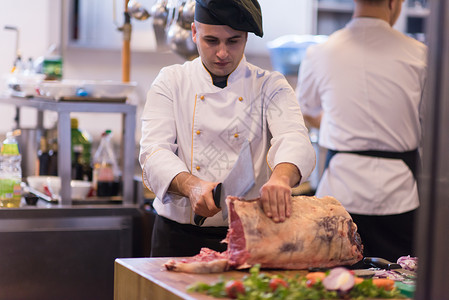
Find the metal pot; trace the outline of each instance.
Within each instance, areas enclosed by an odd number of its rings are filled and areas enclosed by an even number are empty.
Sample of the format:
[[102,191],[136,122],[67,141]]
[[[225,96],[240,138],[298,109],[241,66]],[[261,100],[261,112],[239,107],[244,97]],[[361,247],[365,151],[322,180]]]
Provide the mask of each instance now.
[[180,12],[179,20],[180,22],[182,27],[186,29],[190,29],[191,28],[191,24],[194,20],[194,16],[196,0],[187,0],[184,4],[181,11]]
[[158,50],[165,50],[168,48],[166,42],[166,30],[168,15],[168,10],[166,6],[167,4],[167,0],[159,0],[150,8],[150,13],[153,18],[153,28],[155,33],[156,41],[157,46]]
[[198,56],[198,52],[195,44],[192,39],[192,34],[191,30],[188,30],[180,26],[177,22],[173,22],[169,29],[167,33],[167,41],[172,51],[188,60],[192,60]]

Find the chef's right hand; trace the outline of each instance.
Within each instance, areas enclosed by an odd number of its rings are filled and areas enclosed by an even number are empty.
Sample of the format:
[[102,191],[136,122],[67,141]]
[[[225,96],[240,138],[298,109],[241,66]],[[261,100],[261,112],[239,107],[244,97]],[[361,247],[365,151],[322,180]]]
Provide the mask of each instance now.
[[173,179],[168,191],[180,194],[189,198],[193,212],[198,215],[206,217],[211,217],[218,213],[221,209],[216,206],[213,197],[213,190],[218,183],[211,182],[205,181],[191,174],[186,172],[181,172]]
[[221,209],[216,206],[213,197],[213,190],[218,183],[209,182],[200,180],[191,186],[190,190],[189,199],[193,210],[195,214],[206,217],[211,217],[218,213]]

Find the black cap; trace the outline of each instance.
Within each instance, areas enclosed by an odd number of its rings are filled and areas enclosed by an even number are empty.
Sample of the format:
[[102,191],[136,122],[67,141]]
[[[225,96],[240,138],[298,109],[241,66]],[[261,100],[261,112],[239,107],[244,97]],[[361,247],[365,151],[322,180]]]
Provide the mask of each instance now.
[[196,0],[195,13],[195,20],[201,23],[216,25],[226,25],[236,30],[256,33],[255,34],[260,37],[263,37],[262,20],[261,9],[257,0]]

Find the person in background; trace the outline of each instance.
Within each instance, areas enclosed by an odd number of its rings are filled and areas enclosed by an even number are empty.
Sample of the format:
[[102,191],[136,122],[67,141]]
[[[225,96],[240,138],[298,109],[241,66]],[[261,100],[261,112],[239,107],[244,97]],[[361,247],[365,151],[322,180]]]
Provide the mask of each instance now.
[[[228,222],[214,203],[212,192],[216,185],[224,179],[233,167],[243,146],[249,143],[255,181],[254,187],[244,196],[249,199],[260,196],[260,204],[267,216],[272,218],[274,222],[282,222],[291,215],[291,188],[309,176],[315,166],[315,156],[294,91],[283,76],[279,73],[266,71],[247,62],[244,51],[249,31],[259,36],[263,36],[261,9],[257,0],[197,0],[195,10],[195,20],[192,26],[192,37],[197,46],[200,57],[180,65],[172,65],[162,69],[150,88],[142,117],[142,139],[139,159],[143,170],[143,180],[146,186],[155,193],[154,207],[157,212],[152,238],[151,256],[190,256],[198,254],[202,246],[223,252],[228,247],[221,241],[227,236]],[[195,214],[207,217],[202,227],[195,225],[193,218]]]
[[418,150],[421,141],[422,97],[426,79],[427,46],[392,28],[401,12],[402,0],[355,0],[355,6],[352,20],[342,29],[331,35],[327,42],[309,48],[300,68],[296,93],[306,121],[312,126],[319,127],[319,144],[328,150],[325,170],[316,191],[317,196],[330,195],[336,197],[350,213],[357,226],[363,242],[365,256],[379,256],[395,261],[402,255],[413,255],[414,214],[419,205],[416,175],[418,160]]

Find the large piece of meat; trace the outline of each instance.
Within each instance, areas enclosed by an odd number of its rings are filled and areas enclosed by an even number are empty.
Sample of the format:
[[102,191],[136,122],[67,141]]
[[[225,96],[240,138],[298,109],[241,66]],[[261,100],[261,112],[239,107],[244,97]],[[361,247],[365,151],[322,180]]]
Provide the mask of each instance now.
[[227,201],[229,210],[230,226],[227,238],[229,263],[233,267],[240,267],[257,264],[265,268],[298,269],[333,267],[340,265],[351,265],[361,260],[363,247],[356,226],[349,214],[340,203],[334,197],[325,197],[321,198],[302,196],[292,198],[292,215],[281,223],[275,223],[265,215],[257,201],[242,201],[235,197],[228,197]]
[[304,196],[297,196],[292,198],[292,215],[281,223],[276,223],[265,215],[257,200],[248,201],[235,197],[226,198],[229,214],[229,228],[226,240],[228,247],[226,252],[220,253],[204,248],[197,256],[180,260],[171,260],[164,265],[169,270],[193,273],[207,273],[220,272],[233,268],[245,268],[259,263],[262,268],[293,269],[326,268],[337,266],[354,264],[363,258],[362,253],[363,247],[355,224],[348,213],[340,203],[334,197],[325,197],[321,198]]

